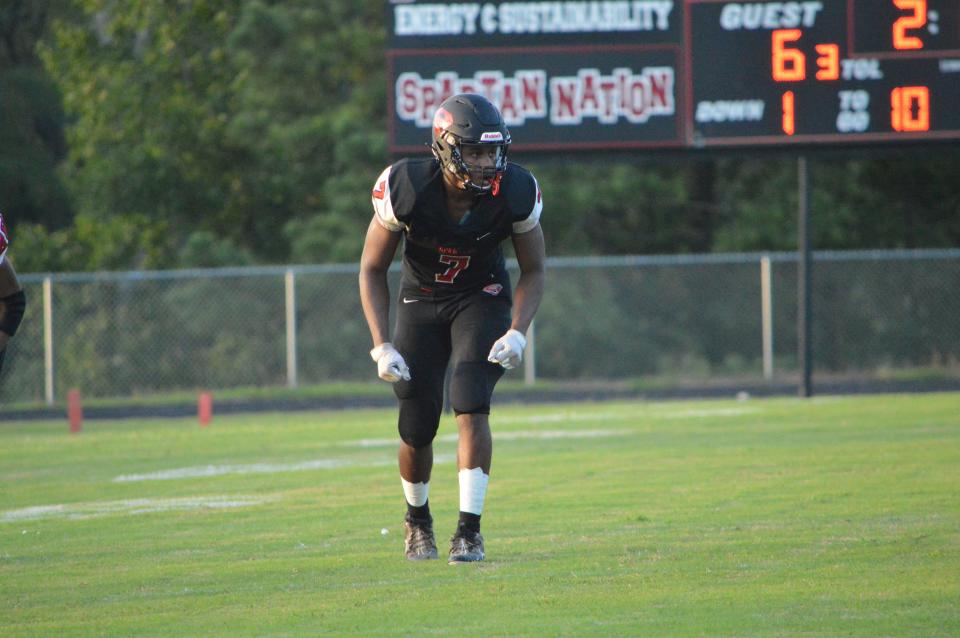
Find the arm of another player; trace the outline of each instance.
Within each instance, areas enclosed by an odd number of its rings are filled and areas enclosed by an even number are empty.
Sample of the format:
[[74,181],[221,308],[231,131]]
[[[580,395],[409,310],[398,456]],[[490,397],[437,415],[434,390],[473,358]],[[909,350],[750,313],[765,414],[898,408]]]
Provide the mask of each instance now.
[[6,255],[8,247],[6,229],[2,215],[0,215],[0,356],[9,340],[16,331],[20,323],[24,312],[26,299],[14,269]]

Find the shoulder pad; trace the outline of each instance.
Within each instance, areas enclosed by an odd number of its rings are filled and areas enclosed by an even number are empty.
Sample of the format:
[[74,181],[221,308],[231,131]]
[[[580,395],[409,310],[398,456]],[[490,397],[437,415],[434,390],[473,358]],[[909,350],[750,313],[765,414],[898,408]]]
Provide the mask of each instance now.
[[538,184],[534,176],[528,170],[517,164],[509,163],[503,179],[503,193],[507,198],[507,202],[513,216],[513,232],[518,234],[528,232],[538,225],[543,206],[542,195]]
[[405,228],[409,223],[417,202],[422,194],[437,177],[439,170],[439,164],[434,159],[403,159],[392,165],[386,181],[389,203],[395,218],[400,225]]
[[404,226],[396,217],[392,203],[392,195],[390,187],[390,177],[393,170],[393,166],[388,166],[379,176],[376,181],[372,190],[371,199],[375,214],[375,219],[387,230],[393,232],[399,232],[403,230]]

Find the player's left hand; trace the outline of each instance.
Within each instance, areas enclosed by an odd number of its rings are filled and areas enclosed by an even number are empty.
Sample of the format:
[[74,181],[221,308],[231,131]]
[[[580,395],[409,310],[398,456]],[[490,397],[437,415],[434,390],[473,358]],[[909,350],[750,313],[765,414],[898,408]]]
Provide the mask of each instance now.
[[506,369],[512,369],[518,366],[522,359],[523,351],[526,345],[526,339],[522,333],[515,329],[511,329],[495,342],[488,356],[488,361],[499,364]]
[[391,383],[394,383],[401,380],[408,381],[411,379],[410,371],[402,356],[390,342],[384,342],[370,351],[370,356],[378,365],[378,374],[380,378]]

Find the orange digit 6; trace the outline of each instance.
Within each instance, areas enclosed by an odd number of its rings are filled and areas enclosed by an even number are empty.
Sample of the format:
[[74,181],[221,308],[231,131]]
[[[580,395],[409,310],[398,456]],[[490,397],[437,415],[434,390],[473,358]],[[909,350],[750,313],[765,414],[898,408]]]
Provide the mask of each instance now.
[[778,82],[802,81],[806,78],[805,61],[805,56],[800,50],[788,47],[787,44],[798,41],[803,33],[798,29],[781,29],[772,32],[772,78]]

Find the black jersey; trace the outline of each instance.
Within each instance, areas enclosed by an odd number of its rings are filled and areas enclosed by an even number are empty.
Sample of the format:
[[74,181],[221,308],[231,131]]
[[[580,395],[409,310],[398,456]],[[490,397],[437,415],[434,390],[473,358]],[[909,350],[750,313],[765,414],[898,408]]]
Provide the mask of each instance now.
[[537,226],[542,208],[542,197],[537,182],[530,172],[516,164],[508,163],[496,195],[490,193],[478,196],[467,215],[458,224],[449,217],[446,205],[446,194],[439,162],[433,159],[412,160],[404,159],[385,169],[374,186],[372,199],[378,222],[390,231],[405,233],[403,256],[403,278],[405,287],[418,289],[427,294],[440,295],[470,291],[498,284],[510,294],[501,242],[515,233],[528,232]]

